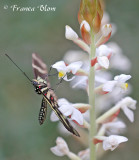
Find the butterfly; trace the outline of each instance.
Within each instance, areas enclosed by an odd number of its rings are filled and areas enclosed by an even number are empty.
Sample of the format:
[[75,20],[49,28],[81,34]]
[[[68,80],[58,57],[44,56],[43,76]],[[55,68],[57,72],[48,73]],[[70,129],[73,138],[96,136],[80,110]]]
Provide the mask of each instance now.
[[45,64],[39,56],[35,53],[33,53],[32,56],[32,65],[35,77],[35,79],[31,80],[23,70],[13,61],[9,55],[5,54],[12,62],[24,75],[31,83],[34,86],[35,90],[36,93],[43,96],[40,109],[39,116],[39,121],[40,125],[43,124],[46,118],[47,110],[47,106],[48,104],[55,113],[66,129],[70,132],[79,137],[80,137],[79,133],[76,131],[70,123],[69,121],[62,113],[59,109],[58,103],[57,102],[57,98],[53,90],[50,85],[48,77],[48,73],[46,64]]

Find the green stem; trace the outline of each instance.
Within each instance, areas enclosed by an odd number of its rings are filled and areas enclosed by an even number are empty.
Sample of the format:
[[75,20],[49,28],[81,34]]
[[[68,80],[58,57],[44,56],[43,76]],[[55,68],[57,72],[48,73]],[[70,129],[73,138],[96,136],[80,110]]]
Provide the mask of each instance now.
[[[94,87],[95,81],[95,71],[94,67],[90,67],[89,80],[89,103],[91,107],[90,112],[90,132],[89,136],[90,150],[90,160],[96,160],[96,150],[95,145],[94,145],[92,140],[96,133],[96,127],[95,120],[96,122],[95,106],[95,85]],[[95,48],[94,35],[92,30],[91,33],[91,45],[90,60],[90,65],[91,63],[91,59],[95,57],[96,47]]]

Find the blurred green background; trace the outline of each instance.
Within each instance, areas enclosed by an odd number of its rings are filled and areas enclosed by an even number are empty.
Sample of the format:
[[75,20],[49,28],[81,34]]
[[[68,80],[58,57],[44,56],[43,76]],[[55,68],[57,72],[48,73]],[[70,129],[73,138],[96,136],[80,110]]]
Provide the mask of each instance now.
[[[79,33],[79,25],[77,19],[77,14],[79,7],[80,1],[70,0],[23,0],[25,1],[17,0],[0,0],[0,160],[55,160],[53,159],[62,160],[67,160],[67,157],[57,157],[50,152],[50,147],[54,146],[56,137],[61,135],[57,130],[57,123],[53,123],[49,121],[50,112],[50,108],[48,113],[47,120],[41,127],[38,122],[38,114],[41,102],[41,96],[38,96],[34,91],[32,87],[21,73],[15,68],[11,62],[7,60],[3,53],[9,54],[30,77],[33,78],[31,63],[31,54],[36,51],[44,60],[48,66],[48,67],[55,62],[62,59],[64,53],[70,49],[80,49],[71,42],[65,39],[64,34],[65,29],[64,28],[66,24],[70,25],[75,30]],[[139,23],[138,19],[139,13],[139,0],[130,1],[132,0],[106,0],[106,10],[110,15],[112,23],[116,23],[118,29],[116,34],[111,39],[119,44],[125,53],[130,59],[132,63],[132,69],[130,73],[132,76],[131,84],[133,85],[133,92],[131,96],[138,101],[139,91],[139,68],[138,64],[139,58],[139,47],[138,43],[139,37]],[[117,149],[113,152],[107,152],[103,158],[103,160],[132,160],[130,159],[138,160],[139,154],[139,112],[138,107],[135,113],[135,122],[132,124],[125,118],[128,128],[126,135],[129,139],[128,143],[121,148]],[[57,93],[59,98],[65,97],[72,102],[87,102],[87,95],[82,91],[77,91],[70,89],[68,83],[63,83]],[[56,12],[42,12],[38,11],[32,12],[14,12],[9,9],[4,9],[4,5],[10,6],[15,4],[22,6],[36,6],[41,4],[45,4],[56,7]],[[80,146],[80,143],[75,144],[73,140],[68,138],[69,146],[71,150],[76,152],[80,149],[84,149],[84,146]],[[56,78],[56,77],[51,78],[53,84]]]

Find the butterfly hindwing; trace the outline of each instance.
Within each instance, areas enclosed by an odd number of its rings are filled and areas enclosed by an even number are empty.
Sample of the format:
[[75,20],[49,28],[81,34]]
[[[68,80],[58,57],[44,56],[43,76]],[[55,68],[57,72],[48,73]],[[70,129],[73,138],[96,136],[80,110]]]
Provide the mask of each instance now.
[[39,114],[39,121],[40,125],[43,124],[46,118],[47,110],[47,102],[44,97],[42,100],[40,111]]

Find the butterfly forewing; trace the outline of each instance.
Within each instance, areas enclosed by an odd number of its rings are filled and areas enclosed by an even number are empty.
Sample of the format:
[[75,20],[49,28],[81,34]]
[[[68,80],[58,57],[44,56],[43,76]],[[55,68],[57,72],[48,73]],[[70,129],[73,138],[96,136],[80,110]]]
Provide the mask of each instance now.
[[35,78],[36,80],[38,77],[38,76],[42,78],[43,79],[45,79],[47,74],[48,74],[47,67],[46,65],[36,53],[33,53],[32,56],[32,65]]
[[[48,73],[47,66],[46,65],[40,57],[35,53],[33,53],[32,56],[32,66],[35,78],[36,80],[39,76],[40,77],[44,80],[46,80],[47,86],[48,88],[52,88],[51,87],[48,77]],[[55,98],[56,101],[57,99],[57,97],[53,91],[54,90],[50,90],[51,95]]]
[[68,131],[69,131],[77,136],[81,137],[80,136],[79,133],[74,129],[68,120],[61,112],[58,108],[59,107],[57,103],[58,102],[53,101],[55,102],[52,101],[50,101],[48,102],[52,104],[50,106],[60,120]]

